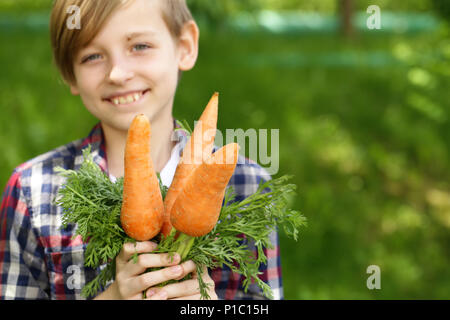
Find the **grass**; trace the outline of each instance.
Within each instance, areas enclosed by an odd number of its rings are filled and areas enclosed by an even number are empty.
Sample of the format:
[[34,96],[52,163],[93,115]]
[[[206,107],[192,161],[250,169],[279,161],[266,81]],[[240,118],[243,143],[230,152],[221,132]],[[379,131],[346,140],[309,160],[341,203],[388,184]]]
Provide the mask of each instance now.
[[[219,128],[255,128],[280,129],[280,174],[293,174],[299,191],[292,204],[306,215],[310,225],[304,229],[298,244],[280,235],[285,295],[286,299],[402,299],[419,298],[449,299],[450,232],[449,104],[449,42],[445,38],[446,31],[408,36],[363,34],[351,42],[334,35],[300,35],[240,34],[226,31],[215,33],[203,32],[199,60],[195,70],[184,74],[177,94],[174,111],[177,118],[195,121],[214,90],[221,93]],[[16,29],[11,31],[0,30],[1,52],[0,93],[2,97],[2,109],[0,141],[4,151],[0,158],[0,183],[4,186],[15,166],[39,154],[86,135],[96,121],[60,81],[51,61],[48,34],[44,31],[34,32],[27,29]],[[381,267],[381,290],[367,290],[367,266],[375,264]]]

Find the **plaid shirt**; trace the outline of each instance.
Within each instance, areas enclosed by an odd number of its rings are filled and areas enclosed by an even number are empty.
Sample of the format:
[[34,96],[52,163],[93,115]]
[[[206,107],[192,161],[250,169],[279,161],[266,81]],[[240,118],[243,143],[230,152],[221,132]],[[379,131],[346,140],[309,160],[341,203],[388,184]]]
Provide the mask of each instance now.
[[[84,253],[87,245],[82,242],[80,237],[73,238],[74,228],[61,229],[61,208],[53,204],[59,188],[64,182],[64,178],[54,172],[55,167],[77,170],[83,161],[82,150],[90,144],[92,148],[94,161],[107,173],[107,164],[103,132],[100,124],[97,124],[86,138],[75,141],[46,153],[28,161],[15,169],[4,191],[0,211],[0,299],[82,299],[81,290],[85,284],[93,279],[99,271],[84,266]],[[211,277],[214,281],[219,299],[262,299],[261,289],[255,284],[250,285],[246,294],[242,287],[243,278],[225,266],[223,268],[210,270]],[[241,201],[255,192],[261,179],[271,179],[267,172],[257,164],[246,158],[240,156],[236,169],[229,183],[237,193],[236,201]],[[264,250],[269,262],[260,268],[260,278],[271,286],[275,299],[283,299],[278,235],[275,231],[270,238],[275,248]],[[187,139],[182,131],[175,131],[176,138],[180,141]]]

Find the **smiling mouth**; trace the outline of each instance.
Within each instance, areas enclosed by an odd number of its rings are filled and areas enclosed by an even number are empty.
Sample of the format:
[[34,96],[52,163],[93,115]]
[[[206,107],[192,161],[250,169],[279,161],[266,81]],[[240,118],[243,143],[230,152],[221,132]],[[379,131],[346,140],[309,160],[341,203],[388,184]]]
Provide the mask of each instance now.
[[142,91],[138,91],[132,92],[125,94],[105,99],[103,100],[108,101],[117,106],[125,105],[129,105],[134,103],[140,101],[143,97],[149,90],[146,90]]

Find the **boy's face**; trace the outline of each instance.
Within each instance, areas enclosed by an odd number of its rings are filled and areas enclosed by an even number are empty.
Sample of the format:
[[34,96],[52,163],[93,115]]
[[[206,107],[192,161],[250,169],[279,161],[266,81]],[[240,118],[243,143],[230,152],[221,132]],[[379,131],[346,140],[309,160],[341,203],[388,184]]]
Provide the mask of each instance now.
[[147,115],[151,122],[156,120],[161,113],[170,114],[177,85],[179,70],[189,70],[194,66],[197,56],[198,29],[193,22],[183,29],[183,33],[177,41],[173,38],[163,18],[159,0],[135,0],[115,12],[89,45],[77,54],[74,63],[76,82],[71,85],[72,94],[79,94],[87,109],[105,125],[117,130],[127,130],[133,119],[136,115],[142,113]]

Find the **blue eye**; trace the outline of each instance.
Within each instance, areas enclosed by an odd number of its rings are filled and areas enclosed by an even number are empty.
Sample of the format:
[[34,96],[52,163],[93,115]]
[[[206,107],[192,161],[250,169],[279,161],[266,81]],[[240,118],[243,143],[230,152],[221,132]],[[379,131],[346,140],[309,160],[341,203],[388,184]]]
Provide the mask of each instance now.
[[95,60],[101,57],[99,54],[94,54],[90,55],[82,59],[82,63],[84,63]]
[[133,51],[142,51],[150,48],[150,46],[146,44],[137,44],[133,46]]

